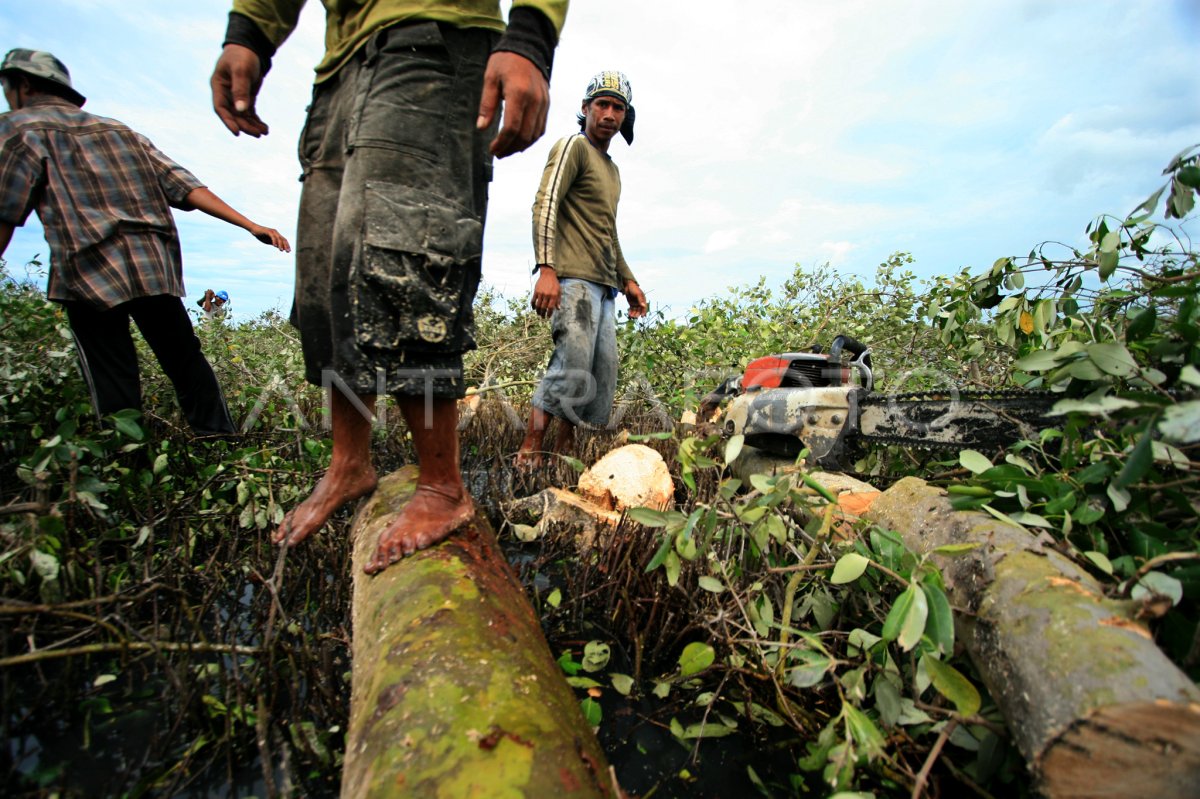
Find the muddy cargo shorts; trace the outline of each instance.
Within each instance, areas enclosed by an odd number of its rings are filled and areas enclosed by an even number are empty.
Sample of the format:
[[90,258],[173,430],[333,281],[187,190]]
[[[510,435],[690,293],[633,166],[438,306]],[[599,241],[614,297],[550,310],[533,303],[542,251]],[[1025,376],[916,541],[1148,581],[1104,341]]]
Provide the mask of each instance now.
[[463,396],[462,353],[475,347],[472,306],[480,278],[483,229],[492,164],[487,147],[496,130],[475,130],[486,61],[497,38],[493,32],[422,21],[398,24],[375,34],[335,75],[316,86],[300,144],[303,183],[297,238],[296,294],[291,319],[301,332],[307,381],[361,394]]
[[615,292],[612,288],[581,279],[563,278],[560,282],[561,295],[560,306],[550,319],[554,349],[546,371],[536,390],[532,401],[534,405],[552,415],[577,425],[584,424],[600,427],[608,425],[615,393],[618,365],[615,324]]

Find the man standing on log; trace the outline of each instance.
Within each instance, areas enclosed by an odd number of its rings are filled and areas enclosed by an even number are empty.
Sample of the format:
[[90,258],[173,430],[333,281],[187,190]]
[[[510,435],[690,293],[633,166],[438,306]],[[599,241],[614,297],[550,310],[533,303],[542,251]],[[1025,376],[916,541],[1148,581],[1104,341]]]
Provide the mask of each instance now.
[[608,154],[610,142],[619,132],[631,145],[635,118],[629,81],[621,72],[609,71],[598,73],[587,87],[578,119],[581,132],[557,141],[550,153],[533,206],[533,236],[538,276],[531,305],[541,315],[550,317],[555,347],[546,372],[533,397],[530,420],[516,459],[519,465],[540,465],[546,429],[552,417],[560,421],[554,449],[562,453],[570,447],[577,424],[607,425],[615,393],[618,365],[615,329],[615,297],[619,290],[627,297],[630,318],[642,317],[647,311],[646,299],[623,256],[616,230],[616,214],[621,188],[619,170]]
[[[292,320],[301,332],[307,381],[330,389],[333,443],[331,465],[308,499],[290,512],[272,537],[275,542],[292,546],[320,528],[340,506],[372,491],[378,481],[368,452],[375,399],[380,391],[394,395],[411,433],[420,468],[416,492],[395,523],[383,532],[366,570],[371,573],[442,539],[473,517],[474,507],[460,475],[456,401],[465,394],[461,354],[474,346],[472,305],[478,284],[491,159],[523,151],[544,133],[553,52],[567,12],[568,0],[514,0],[506,31],[497,0],[360,0],[354,3],[326,1],[326,45],[300,145],[303,180],[298,229],[296,284]],[[234,0],[222,53],[212,78],[214,110],[232,133],[262,136],[269,128],[255,113],[255,99],[274,52],[296,25],[304,0]]]
[[179,237],[170,209],[198,210],[248,231],[261,241],[286,252],[291,248],[279,231],[258,225],[237,212],[144,137],[120,122],[83,111],[85,97],[73,88],[67,67],[49,52],[14,48],[0,62],[0,81],[11,112],[0,116],[0,256],[5,251],[14,230],[36,209],[51,250],[47,297],[63,306],[75,338],[81,368],[98,415],[142,406],[137,352],[129,330],[132,318],[172,384],[191,430],[201,435],[228,435],[236,432],[219,385],[180,297],[184,295]]

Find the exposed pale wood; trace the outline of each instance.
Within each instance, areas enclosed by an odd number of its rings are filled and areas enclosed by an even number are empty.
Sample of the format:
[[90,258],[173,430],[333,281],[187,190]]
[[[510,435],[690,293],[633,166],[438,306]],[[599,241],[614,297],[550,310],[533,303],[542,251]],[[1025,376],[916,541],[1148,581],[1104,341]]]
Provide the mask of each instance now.
[[635,507],[648,507],[660,510],[666,509],[672,504],[674,488],[668,467],[658,452],[642,444],[627,444],[607,453],[581,475],[578,486],[578,493],[602,508],[619,511]]
[[351,708],[341,795],[347,799],[394,797],[530,797],[613,797],[616,793],[602,752],[545,641],[536,616],[505,559],[486,520],[481,517],[440,544],[413,555],[373,577],[362,573],[381,533],[412,493],[416,472],[410,466],[385,478],[353,522],[353,671]]

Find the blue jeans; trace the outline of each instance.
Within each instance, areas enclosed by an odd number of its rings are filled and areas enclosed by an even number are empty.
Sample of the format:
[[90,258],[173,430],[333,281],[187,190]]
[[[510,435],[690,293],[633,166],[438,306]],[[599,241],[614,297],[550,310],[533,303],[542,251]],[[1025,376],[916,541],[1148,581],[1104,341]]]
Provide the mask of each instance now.
[[564,278],[560,280],[561,303],[550,320],[555,347],[545,373],[533,397],[532,404],[548,413],[576,425],[585,424],[601,427],[608,424],[614,398],[618,371],[618,358],[615,329],[615,295],[610,287],[580,279]]

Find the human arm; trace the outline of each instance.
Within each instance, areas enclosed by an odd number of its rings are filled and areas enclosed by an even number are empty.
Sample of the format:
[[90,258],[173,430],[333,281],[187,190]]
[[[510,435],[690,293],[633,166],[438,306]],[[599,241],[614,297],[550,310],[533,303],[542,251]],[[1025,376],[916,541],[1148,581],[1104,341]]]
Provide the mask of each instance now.
[[269,126],[258,117],[255,108],[257,95],[275,52],[296,26],[304,0],[235,0],[233,10],[230,14],[222,50],[210,81],[214,111],[234,136],[244,132],[255,138],[269,133]]
[[276,230],[255,223],[234,209],[207,188],[203,187],[191,190],[186,197],[186,202],[191,206],[211,216],[246,230],[261,242],[271,245],[284,252],[290,252],[290,245],[285,237]]
[[0,221],[0,257],[2,257],[10,241],[14,231],[14,227],[12,224]]
[[614,230],[613,239],[614,249],[616,257],[618,279],[622,288],[622,292],[625,296],[629,305],[629,318],[638,318],[644,316],[648,310],[646,298],[623,255],[619,240]]
[[629,305],[629,317],[635,319],[643,316],[647,313],[648,309],[647,301],[641,288],[635,280],[629,278],[624,285],[623,292]]
[[531,304],[539,316],[546,317],[559,308],[561,301],[561,289],[555,269],[547,264],[540,264],[536,267],[540,273],[535,285]]
[[477,128],[483,130],[491,126],[503,104],[503,119],[501,129],[490,145],[491,154],[501,158],[526,149],[544,133],[549,104],[549,81],[555,49],[567,9],[567,0],[517,0],[510,13],[508,29],[495,48],[485,71],[484,85],[477,121]]

